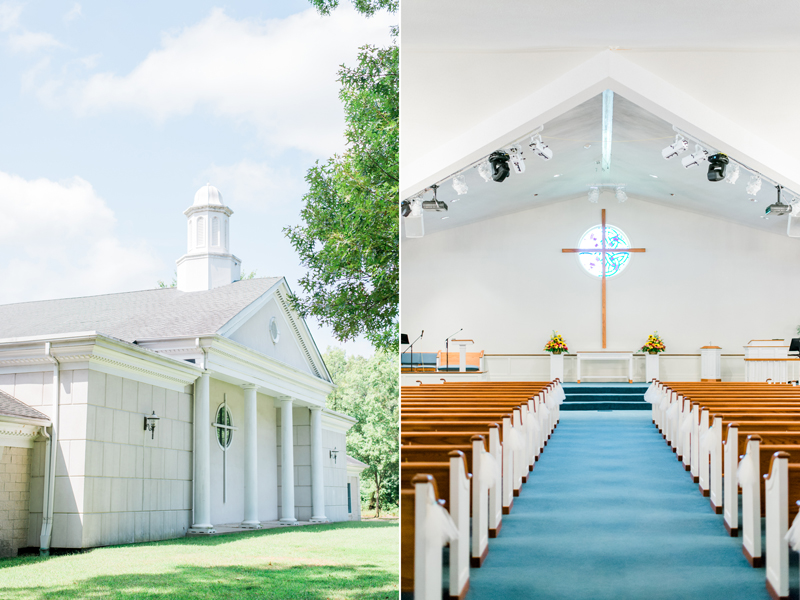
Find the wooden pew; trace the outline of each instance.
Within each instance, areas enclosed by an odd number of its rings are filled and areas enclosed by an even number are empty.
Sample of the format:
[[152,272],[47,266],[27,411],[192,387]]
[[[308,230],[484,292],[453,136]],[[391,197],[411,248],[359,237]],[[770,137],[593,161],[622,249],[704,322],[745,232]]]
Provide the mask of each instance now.
[[798,513],[798,505],[796,501],[800,496],[800,463],[791,461],[790,453],[779,451],[772,455],[768,473],[765,475],[766,535],[766,586],[771,598],[789,598],[789,549],[785,538],[790,520]]
[[[453,450],[449,455],[449,462],[415,463],[417,469],[406,466],[406,475],[413,474],[409,482],[414,489],[414,494],[402,496],[406,504],[413,506],[413,518],[407,505],[402,515],[404,532],[401,537],[401,555],[404,562],[402,575],[403,591],[413,590],[415,598],[422,598],[440,600],[442,595],[442,544],[444,537],[450,544],[448,589],[450,600],[463,600],[469,588],[469,553],[470,525],[469,512],[471,475],[467,471],[463,453]],[[456,535],[446,533],[442,512],[445,502],[441,497],[436,485],[436,480],[435,472],[441,482],[447,482],[450,509],[449,513]]]

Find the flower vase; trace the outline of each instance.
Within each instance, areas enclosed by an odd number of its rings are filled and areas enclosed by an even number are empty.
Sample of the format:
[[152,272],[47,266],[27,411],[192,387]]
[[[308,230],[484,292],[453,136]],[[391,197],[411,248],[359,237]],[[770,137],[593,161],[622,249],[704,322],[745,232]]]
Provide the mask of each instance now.
[[563,377],[564,373],[564,358],[563,354],[557,353],[550,353],[550,380],[552,381],[558,379],[562,382],[564,381]]
[[649,383],[654,379],[659,379],[659,357],[658,353],[649,353],[645,355],[646,361],[646,376],[645,380]]

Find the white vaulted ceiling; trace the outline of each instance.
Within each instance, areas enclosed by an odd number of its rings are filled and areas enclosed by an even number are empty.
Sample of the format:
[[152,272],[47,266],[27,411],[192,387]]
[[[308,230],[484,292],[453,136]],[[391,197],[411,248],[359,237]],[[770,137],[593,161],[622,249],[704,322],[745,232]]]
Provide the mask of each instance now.
[[[545,162],[532,154],[525,142],[526,172],[519,175],[513,173],[502,183],[484,182],[474,167],[464,172],[470,192],[459,197],[452,187],[451,178],[443,182],[437,196],[450,206],[447,214],[425,211],[425,235],[494,217],[580,196],[586,198],[591,184],[624,184],[629,202],[646,201],[709,215],[777,233],[785,234],[787,217],[762,218],[766,206],[776,201],[776,191],[766,180],[754,203],[744,189],[751,174],[742,168],[736,185],[706,180],[707,165],[686,170],[681,164],[682,156],[666,161],[660,151],[674,140],[675,134],[670,124],[615,93],[614,98],[613,139],[610,170],[604,174],[601,169],[602,96],[598,95],[544,124],[542,137],[555,153],[553,159]],[[608,194],[613,194],[613,188],[606,188]],[[694,151],[694,144],[690,144],[689,152]],[[430,198],[432,193],[428,192],[423,197]]]
[[492,0],[402,0],[401,29],[404,48],[427,51],[475,51],[514,52],[554,48],[565,49],[608,48],[610,43],[619,48],[660,49],[800,49],[800,4],[794,0],[774,0],[767,3],[758,3],[751,0],[731,0],[724,2],[699,2],[695,0],[672,0],[668,2],[633,0],[615,0],[612,4],[592,0],[546,1]]

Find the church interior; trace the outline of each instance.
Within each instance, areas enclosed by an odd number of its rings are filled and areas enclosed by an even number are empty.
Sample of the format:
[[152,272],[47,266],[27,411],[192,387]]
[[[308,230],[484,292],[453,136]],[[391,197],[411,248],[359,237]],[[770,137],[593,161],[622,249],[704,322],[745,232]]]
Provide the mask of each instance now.
[[401,103],[401,372],[402,593],[408,598],[513,598],[798,598],[796,507],[800,493],[800,316],[794,307],[800,284],[793,276],[800,247],[800,122],[789,98],[800,89],[800,47],[794,33],[800,9],[782,1],[757,14],[743,2],[729,3],[722,12],[684,2],[656,8],[622,0],[609,9],[585,1],[557,7],[506,1],[485,11],[478,3],[404,4]]

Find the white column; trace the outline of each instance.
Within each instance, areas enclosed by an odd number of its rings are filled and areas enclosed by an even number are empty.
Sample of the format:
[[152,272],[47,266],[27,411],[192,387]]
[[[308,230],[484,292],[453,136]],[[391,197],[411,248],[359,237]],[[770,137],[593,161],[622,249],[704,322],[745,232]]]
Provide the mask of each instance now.
[[295,517],[294,486],[293,435],[293,399],[284,397],[281,401],[281,480],[282,492],[281,496],[282,504],[281,517],[280,522],[287,524],[295,524],[297,521]]
[[312,494],[312,522],[325,522],[328,520],[325,514],[325,502],[323,468],[322,423],[322,407],[313,407],[311,410],[311,472]]
[[194,524],[189,532],[196,533],[214,533],[210,512],[211,501],[210,478],[210,439],[211,435],[209,430],[210,408],[210,381],[208,373],[204,373],[195,381],[194,408],[194,442],[194,472]]
[[242,386],[244,390],[244,431],[245,445],[244,468],[244,520],[241,527],[257,529],[261,527],[258,511],[258,500],[257,435],[257,386],[253,384],[246,384]]

